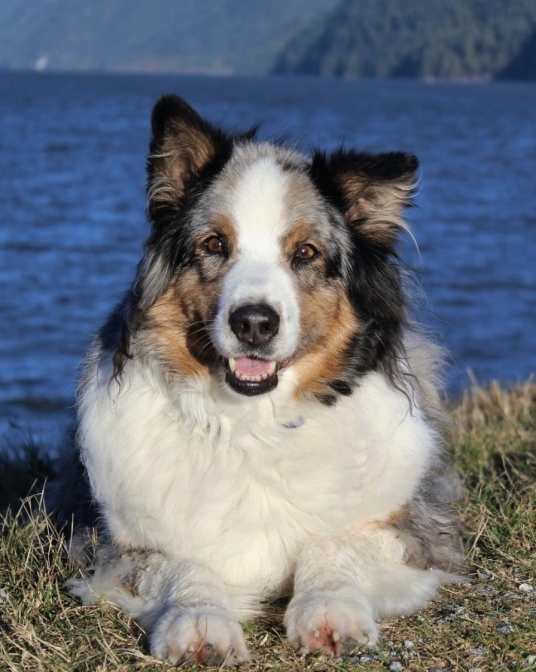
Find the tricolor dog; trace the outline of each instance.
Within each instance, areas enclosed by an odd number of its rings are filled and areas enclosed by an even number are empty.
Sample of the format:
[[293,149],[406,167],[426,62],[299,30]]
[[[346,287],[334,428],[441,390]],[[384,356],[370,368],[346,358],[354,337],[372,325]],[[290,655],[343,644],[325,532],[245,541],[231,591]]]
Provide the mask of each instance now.
[[[77,446],[100,535],[95,564],[71,589],[87,603],[100,597],[119,606],[147,629],[152,655],[171,662],[240,664],[249,656],[240,622],[258,615],[270,599],[289,597],[284,622],[290,644],[304,652],[337,654],[346,646],[373,646],[378,638],[377,618],[419,609],[459,570],[462,562],[457,526],[446,507],[453,490],[442,461],[441,419],[436,380],[437,349],[420,336],[409,318],[403,271],[396,252],[399,236],[407,227],[401,217],[414,191],[417,158],[401,152],[373,154],[341,150],[308,156],[276,143],[256,142],[254,132],[232,136],[206,122],[181,98],[169,94],[154,107],[148,169],[148,213],[152,228],[133,286],[95,338],[86,360],[78,397]],[[83,495],[76,485],[71,510],[81,511]]]

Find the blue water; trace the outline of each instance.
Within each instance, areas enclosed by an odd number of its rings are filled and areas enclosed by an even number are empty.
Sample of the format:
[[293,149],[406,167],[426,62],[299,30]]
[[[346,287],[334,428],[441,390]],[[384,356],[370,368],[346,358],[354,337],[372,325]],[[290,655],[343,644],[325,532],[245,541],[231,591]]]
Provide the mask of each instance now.
[[523,381],[536,370],[536,120],[536,84],[429,84],[411,81],[367,81],[0,73],[0,435],[17,426],[47,439],[55,437],[69,415],[78,367],[91,335],[132,278],[148,229],[144,215],[144,170],[151,107],[160,93],[179,92],[209,119],[239,131],[261,120],[261,136],[293,139],[301,149],[319,145],[331,150],[341,144],[372,150],[404,149],[418,154],[423,167],[417,208],[409,214],[420,249],[420,257],[409,242],[404,243],[404,257],[419,278],[428,298],[420,318],[432,327],[453,355],[448,381],[453,390],[467,383],[468,367],[482,383],[494,378],[507,382]]

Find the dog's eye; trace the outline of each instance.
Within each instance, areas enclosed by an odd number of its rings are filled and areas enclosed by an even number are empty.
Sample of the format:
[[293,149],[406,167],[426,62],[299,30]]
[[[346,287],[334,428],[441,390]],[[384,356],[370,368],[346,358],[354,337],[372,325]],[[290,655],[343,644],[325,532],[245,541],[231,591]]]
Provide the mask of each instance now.
[[303,244],[298,247],[295,253],[295,258],[304,261],[310,261],[314,259],[318,255],[318,251],[313,245],[307,244]]
[[206,240],[204,244],[204,247],[208,253],[216,255],[224,253],[224,245],[223,241],[220,237],[216,236],[212,236]]

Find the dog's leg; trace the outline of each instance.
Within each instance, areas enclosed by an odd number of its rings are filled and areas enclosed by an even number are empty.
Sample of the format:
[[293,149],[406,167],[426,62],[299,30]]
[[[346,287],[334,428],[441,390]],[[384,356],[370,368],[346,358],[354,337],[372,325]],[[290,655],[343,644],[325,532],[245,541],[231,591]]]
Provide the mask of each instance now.
[[348,649],[360,645],[373,646],[378,640],[378,628],[374,620],[380,615],[408,613],[424,605],[434,594],[440,580],[446,574],[435,570],[422,571],[406,565],[407,550],[394,530],[377,528],[357,535],[315,541],[305,548],[298,559],[294,583],[294,594],[284,618],[290,643],[304,652],[324,651],[338,656],[345,644]]
[[92,575],[70,582],[71,592],[81,598],[86,604],[95,602],[99,598],[116,605],[135,619],[148,633],[151,651],[154,656],[173,664],[189,661],[198,664],[235,665],[248,660],[248,652],[241,627],[235,614],[231,611],[225,587],[222,581],[212,570],[194,561],[172,562],[159,553],[129,551],[122,554],[106,548],[99,551]]

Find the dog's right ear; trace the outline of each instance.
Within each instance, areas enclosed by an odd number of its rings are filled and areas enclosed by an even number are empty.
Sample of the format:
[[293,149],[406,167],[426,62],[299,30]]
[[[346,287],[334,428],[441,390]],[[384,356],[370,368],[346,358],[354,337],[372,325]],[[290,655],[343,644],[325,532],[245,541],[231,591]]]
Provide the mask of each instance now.
[[232,149],[232,138],[202,119],[194,109],[180,97],[173,94],[162,97],[155,105],[152,115],[152,135],[147,163],[148,180],[147,185],[148,211],[152,220],[160,208],[181,204],[191,187],[216,160],[223,161],[230,156]]

